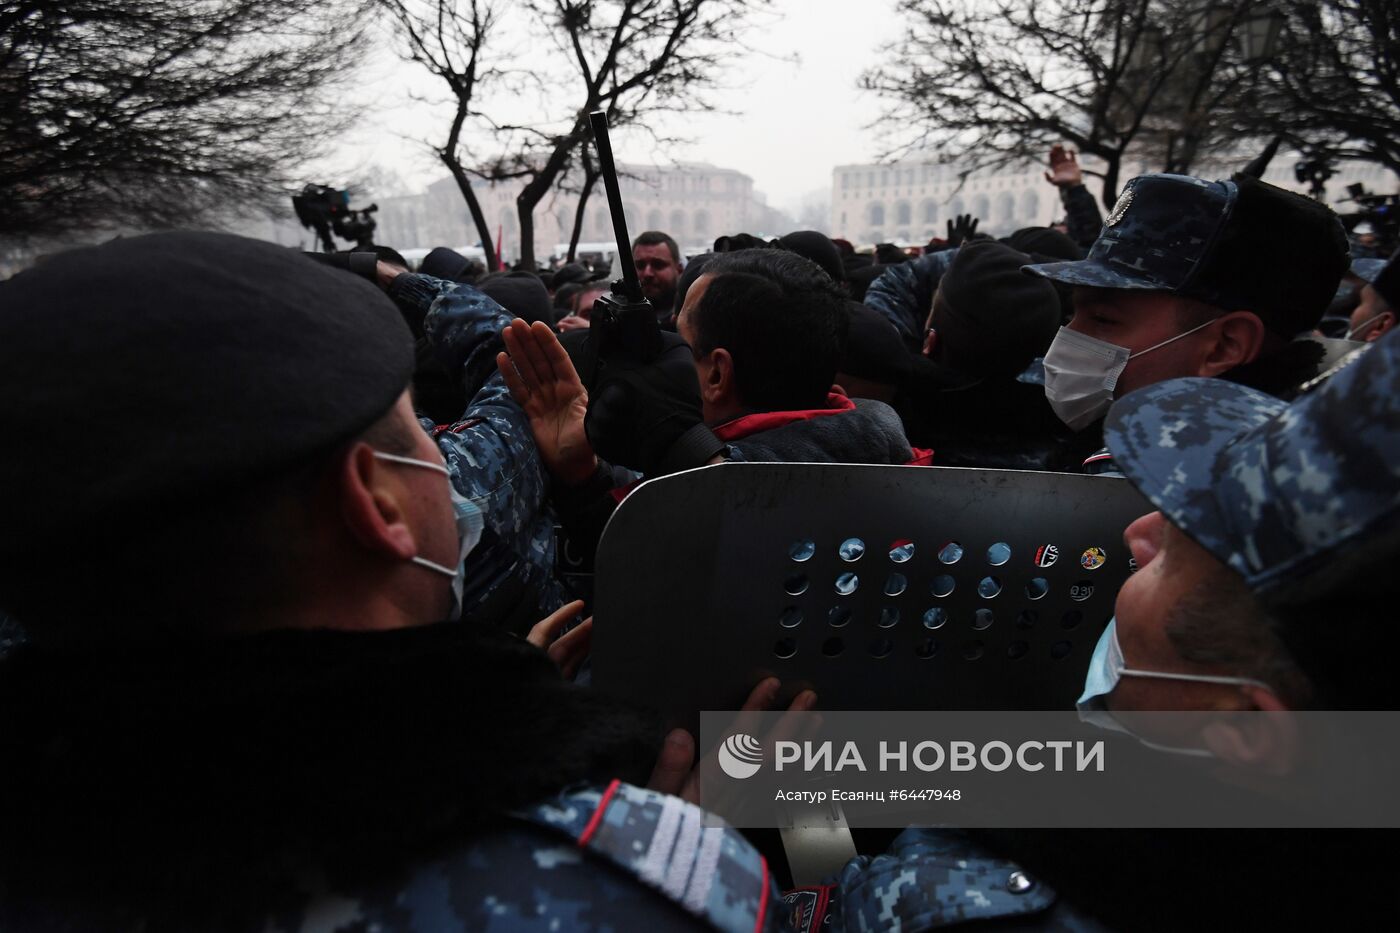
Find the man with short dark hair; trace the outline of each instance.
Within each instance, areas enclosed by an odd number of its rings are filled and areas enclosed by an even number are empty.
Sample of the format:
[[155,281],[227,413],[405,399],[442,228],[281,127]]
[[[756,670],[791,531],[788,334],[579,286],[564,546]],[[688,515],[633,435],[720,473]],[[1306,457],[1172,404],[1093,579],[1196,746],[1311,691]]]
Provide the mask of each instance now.
[[911,450],[895,412],[880,401],[848,399],[831,391],[845,343],[847,320],[844,295],[830,277],[811,261],[783,250],[757,249],[715,255],[688,291],[678,319],[679,336],[690,346],[672,345],[660,360],[632,370],[618,403],[605,385],[590,409],[587,394],[568,356],[547,329],[515,325],[505,334],[508,353],[497,358],[504,377],[529,417],[542,456],[553,474],[567,486],[595,485],[604,493],[615,480],[594,454],[594,444],[621,441],[619,464],[653,476],[721,459],[799,462],[905,463],[923,454]]
[[671,322],[677,282],[681,272],[683,258],[679,247],[674,239],[666,233],[658,231],[646,231],[637,236],[633,244],[633,259],[643,295],[651,302],[664,329],[675,329]]
[[678,320],[680,339],[671,334],[660,358],[642,363],[612,359],[592,401],[567,353],[549,328],[514,322],[504,335],[507,351],[496,358],[503,376],[529,418],[540,455],[557,482],[553,499],[574,543],[587,553],[595,544],[618,499],[611,494],[636,479],[621,466],[650,477],[723,461],[927,464],[932,452],[912,449],[896,412],[881,401],[848,398],[831,390],[846,338],[845,298],[830,277],[811,261],[783,250],[755,249],[715,255],[689,289]]

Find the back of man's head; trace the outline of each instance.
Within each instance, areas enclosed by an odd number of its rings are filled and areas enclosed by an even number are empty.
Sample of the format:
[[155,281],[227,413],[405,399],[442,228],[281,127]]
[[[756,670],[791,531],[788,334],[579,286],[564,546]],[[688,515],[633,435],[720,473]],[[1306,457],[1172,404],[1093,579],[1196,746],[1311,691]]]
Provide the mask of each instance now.
[[978,240],[963,246],[941,279],[930,316],[935,361],[954,370],[997,378],[1011,378],[1024,371],[1034,358],[1045,353],[1060,323],[1060,304],[1055,288],[1047,281],[1022,274],[1020,270],[1031,257],[995,240]]
[[163,233],[69,251],[0,285],[0,434],[23,442],[0,461],[0,507],[8,525],[0,545],[0,608],[13,612],[36,637],[53,631],[87,639],[123,634],[133,626],[175,624],[262,599],[284,560],[291,565],[310,531],[297,525],[304,494],[331,454],[382,423],[407,385],[413,369],[412,337],[393,304],[368,282],[272,244],[214,233]]
[[710,280],[691,317],[697,356],[722,347],[732,356],[738,392],[745,407],[757,411],[805,410],[823,407],[845,348],[847,317],[842,293],[832,280],[818,265],[796,254],[778,250],[754,249],[714,256],[703,271]]

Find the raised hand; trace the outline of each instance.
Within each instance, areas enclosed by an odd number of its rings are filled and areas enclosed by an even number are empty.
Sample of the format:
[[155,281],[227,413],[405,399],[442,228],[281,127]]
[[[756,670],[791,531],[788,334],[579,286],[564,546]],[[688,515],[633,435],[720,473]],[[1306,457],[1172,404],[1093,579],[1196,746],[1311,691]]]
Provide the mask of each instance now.
[[566,352],[549,326],[541,322],[530,324],[516,318],[502,332],[507,351],[497,354],[497,365],[513,397],[526,414],[541,458],[553,476],[566,485],[580,485],[589,479],[597,468],[597,458],[587,438],[584,425],[588,407],[588,394]]
[[948,247],[956,247],[972,238],[980,221],[969,213],[956,216],[956,221],[950,220],[946,222],[947,230]]
[[1061,144],[1056,143],[1051,147],[1049,158],[1050,171],[1045,173],[1045,177],[1048,182],[1062,188],[1078,186],[1083,183],[1082,171],[1077,160],[1077,154],[1072,150],[1068,150]]

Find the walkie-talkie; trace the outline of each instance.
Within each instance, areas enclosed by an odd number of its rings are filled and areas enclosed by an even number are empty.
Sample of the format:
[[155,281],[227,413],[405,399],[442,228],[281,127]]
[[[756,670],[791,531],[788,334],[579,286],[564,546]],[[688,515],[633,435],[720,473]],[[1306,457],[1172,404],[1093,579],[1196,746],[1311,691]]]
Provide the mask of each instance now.
[[[663,342],[654,307],[642,294],[632,253],[609,136],[606,114],[602,111],[594,111],[589,115],[617,244],[617,255],[623,278],[612,283],[611,292],[597,299],[592,310],[590,328],[598,363],[605,366],[609,359],[624,357],[640,362],[651,362],[661,355]],[[588,389],[592,390],[597,371],[596,365]]]

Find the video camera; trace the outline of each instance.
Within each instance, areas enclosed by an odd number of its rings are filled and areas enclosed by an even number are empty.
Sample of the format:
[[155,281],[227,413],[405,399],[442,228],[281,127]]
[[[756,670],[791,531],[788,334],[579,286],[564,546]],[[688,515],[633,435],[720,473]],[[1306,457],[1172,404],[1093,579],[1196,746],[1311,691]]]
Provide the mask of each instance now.
[[1308,184],[1310,188],[1310,194],[1314,199],[1321,200],[1325,197],[1325,186],[1327,181],[1336,174],[1332,161],[1322,156],[1312,156],[1296,163],[1294,168],[1295,178],[1299,184]]
[[337,251],[331,232],[344,239],[354,241],[358,249],[367,249],[372,246],[376,222],[371,215],[377,211],[377,204],[372,204],[365,208],[353,209],[349,206],[350,192],[323,185],[307,184],[298,195],[292,195],[292,201],[297,217],[304,227],[315,230],[319,237],[325,252],[332,253]]
[[1389,255],[1400,243],[1400,195],[1395,194],[1387,195],[1368,193],[1362,183],[1355,183],[1347,186],[1348,200],[1357,205],[1359,210],[1340,215],[1349,232],[1362,223],[1370,223],[1377,238],[1378,255]]

